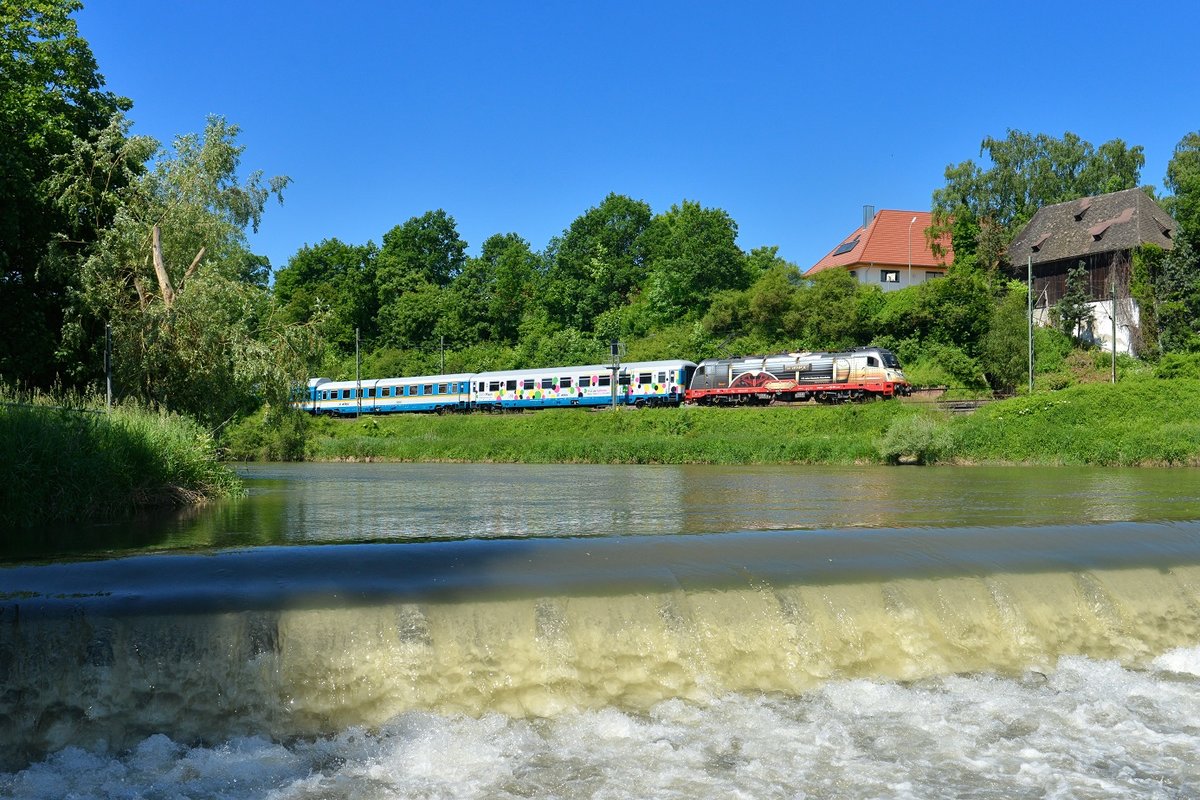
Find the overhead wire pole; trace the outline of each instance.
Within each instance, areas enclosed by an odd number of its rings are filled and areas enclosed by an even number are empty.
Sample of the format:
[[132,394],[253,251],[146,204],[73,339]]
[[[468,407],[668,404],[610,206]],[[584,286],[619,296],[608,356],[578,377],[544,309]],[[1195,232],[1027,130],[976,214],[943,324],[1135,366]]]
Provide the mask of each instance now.
[[1112,369],[1111,380],[1114,385],[1117,380],[1117,322],[1116,318],[1117,314],[1116,267],[1116,257],[1114,256],[1110,267],[1111,281],[1110,292],[1111,290],[1111,321],[1112,343]]
[[111,323],[105,323],[105,340],[104,363],[106,382],[106,412],[110,412],[112,404],[112,348]]
[[355,340],[356,358],[356,397],[357,401],[356,414],[356,418],[361,417],[362,396],[361,375],[361,366],[359,332],[361,330],[356,326]]
[[1027,257],[1027,290],[1028,324],[1028,381],[1029,393],[1033,394],[1034,384],[1034,352],[1033,329],[1033,294],[1032,261],[1031,256]]
[[620,341],[615,339],[610,341],[610,348],[612,375],[611,386],[612,408],[614,412],[617,408],[618,388],[618,379],[620,363]]

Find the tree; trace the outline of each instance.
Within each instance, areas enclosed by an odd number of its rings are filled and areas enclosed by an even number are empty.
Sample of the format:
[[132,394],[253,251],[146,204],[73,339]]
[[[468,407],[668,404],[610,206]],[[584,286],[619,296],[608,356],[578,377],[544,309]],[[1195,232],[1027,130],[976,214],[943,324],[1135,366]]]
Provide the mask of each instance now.
[[[105,200],[116,208],[111,225],[105,228],[83,268],[76,309],[84,329],[87,319],[112,323],[115,374],[119,390],[152,403],[189,414],[213,426],[265,399],[280,403],[294,380],[304,375],[304,362],[314,346],[311,328],[286,324],[246,266],[261,261],[246,251],[246,228],[257,228],[268,199],[281,194],[289,179],[280,176],[265,182],[258,171],[239,183],[237,173],[243,147],[237,144],[238,128],[219,117],[209,117],[203,135],[189,134],[175,138],[172,151],[157,150],[150,167]],[[77,214],[88,207],[88,198],[96,197],[91,166],[105,159],[103,139],[95,146],[80,141],[64,171],[63,188]],[[122,150],[124,159],[136,159],[141,151],[131,145]]]
[[749,282],[745,255],[736,244],[737,225],[727,213],[720,209],[704,209],[697,202],[685,201],[652,219],[643,235],[644,250],[650,272],[648,290],[651,305],[661,314],[671,317],[685,316],[698,318],[703,315],[713,294],[724,289],[745,289]]
[[642,237],[653,216],[649,205],[612,192],[599,204],[578,217],[550,247],[542,302],[554,321],[583,330],[592,330],[596,320],[602,313],[626,304],[646,281],[646,261]]
[[1089,302],[1087,288],[1089,279],[1085,263],[1081,261],[1067,271],[1066,292],[1054,308],[1060,322],[1060,327],[1064,334],[1076,339],[1080,338],[1082,329],[1089,329],[1094,320],[1094,313]]
[[71,219],[66,214],[53,188],[59,160],[71,153],[77,140],[94,141],[115,114],[130,107],[130,101],[107,91],[87,42],[79,36],[73,14],[81,8],[79,0],[6,0],[0,7],[0,314],[8,323],[5,336],[0,337],[0,377],[45,388],[64,376],[60,370],[71,366],[61,341],[65,310],[74,287],[80,258],[107,219],[103,209]]
[[493,235],[484,242],[479,258],[470,258],[451,286],[455,299],[450,306],[457,319],[449,322],[452,338],[465,344],[481,341],[493,341],[513,343],[517,340],[520,322],[535,293],[534,285],[538,272],[539,261],[527,242],[515,233]]
[[441,208],[410,219],[386,232],[377,259],[377,275],[380,306],[387,305],[405,292],[417,288],[422,282],[439,287],[448,286],[465,264],[467,243],[461,239],[457,231],[455,220]]
[[288,264],[275,274],[274,295],[283,310],[284,318],[294,323],[307,323],[323,313],[328,313],[323,329],[327,340],[343,353],[353,351],[356,328],[364,339],[373,339],[378,333],[378,304],[375,275],[375,260],[377,251],[374,245],[349,245],[335,238],[325,240],[314,246],[305,246],[288,260]]
[[1192,240],[1193,244],[1200,243],[1200,130],[1186,134],[1176,146],[1167,167],[1167,173],[1164,183],[1171,193],[1164,201],[1164,205],[1180,225],[1181,232]]
[[1002,261],[1003,253],[1013,236],[1041,207],[1082,197],[1137,187],[1145,156],[1141,146],[1130,147],[1118,138],[1096,147],[1067,131],[1061,139],[1044,134],[1034,135],[1010,129],[1005,139],[986,138],[981,142],[980,156],[987,155],[988,165],[984,168],[970,160],[945,168],[946,185],[933,193],[933,225],[925,232],[931,243],[950,233],[957,263],[974,259],[979,266],[993,267]]

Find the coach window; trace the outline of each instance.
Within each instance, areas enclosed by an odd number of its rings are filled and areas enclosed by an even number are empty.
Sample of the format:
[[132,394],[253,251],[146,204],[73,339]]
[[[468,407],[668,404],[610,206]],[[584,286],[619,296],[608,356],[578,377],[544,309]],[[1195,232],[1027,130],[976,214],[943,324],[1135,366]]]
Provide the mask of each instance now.
[[447,384],[440,384],[438,387],[438,394],[447,394]]
[[651,373],[647,372],[643,373],[639,373],[637,381],[638,384],[649,384],[652,382],[651,377]]
[[489,391],[494,393],[500,391],[501,383],[500,381],[491,381],[489,387]]
[[549,377],[545,378],[542,378],[540,382],[540,388],[545,389],[549,389],[553,388],[554,384],[554,379]]
[[428,395],[433,395],[433,384],[428,384],[423,387],[423,394]]
[[514,379],[510,379],[505,382],[505,386],[507,391],[515,391],[517,387],[517,381]]
[[365,397],[368,398],[372,398],[374,395],[374,389],[372,388],[367,388],[365,391]]
[[525,390],[533,390],[536,381],[532,378],[527,378],[522,381],[522,388]]
[[605,374],[599,376],[598,381],[598,385],[602,387],[607,387],[611,386],[611,375]]
[[657,382],[661,384],[665,384],[667,380],[667,373],[664,371],[658,373]]
[[880,281],[884,283],[900,283],[900,274],[899,270],[881,270],[880,275]]
[[560,387],[563,389],[568,389],[572,387],[572,377],[564,377],[560,379]]
[[347,389],[342,390],[342,399],[350,399],[351,395],[351,390]]

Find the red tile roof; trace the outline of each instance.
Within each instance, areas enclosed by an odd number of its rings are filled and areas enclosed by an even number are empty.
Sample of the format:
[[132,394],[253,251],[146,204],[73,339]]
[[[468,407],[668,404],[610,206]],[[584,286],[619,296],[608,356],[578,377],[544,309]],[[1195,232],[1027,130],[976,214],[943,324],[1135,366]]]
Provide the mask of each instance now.
[[941,257],[935,256],[927,243],[924,232],[932,223],[932,212],[889,210],[879,210],[866,228],[859,227],[846,237],[822,259],[806,271],[805,276],[833,267],[853,268],[862,265],[908,266],[911,242],[911,265],[920,268],[943,267],[954,261],[949,236],[942,237],[942,245],[947,252]]

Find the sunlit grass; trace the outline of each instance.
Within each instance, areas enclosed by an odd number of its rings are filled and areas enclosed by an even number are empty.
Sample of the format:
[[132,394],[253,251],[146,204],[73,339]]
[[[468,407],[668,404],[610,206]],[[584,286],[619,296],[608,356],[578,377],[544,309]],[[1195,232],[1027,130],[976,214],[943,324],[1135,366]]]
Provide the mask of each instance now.
[[142,508],[185,505],[208,497],[228,495],[241,489],[237,476],[226,466],[218,462],[212,438],[203,428],[186,418],[122,406],[106,414],[102,408],[77,400],[66,403],[16,401],[6,397],[0,405],[0,452],[6,453],[0,471],[0,525],[25,526],[42,522],[108,519]]

